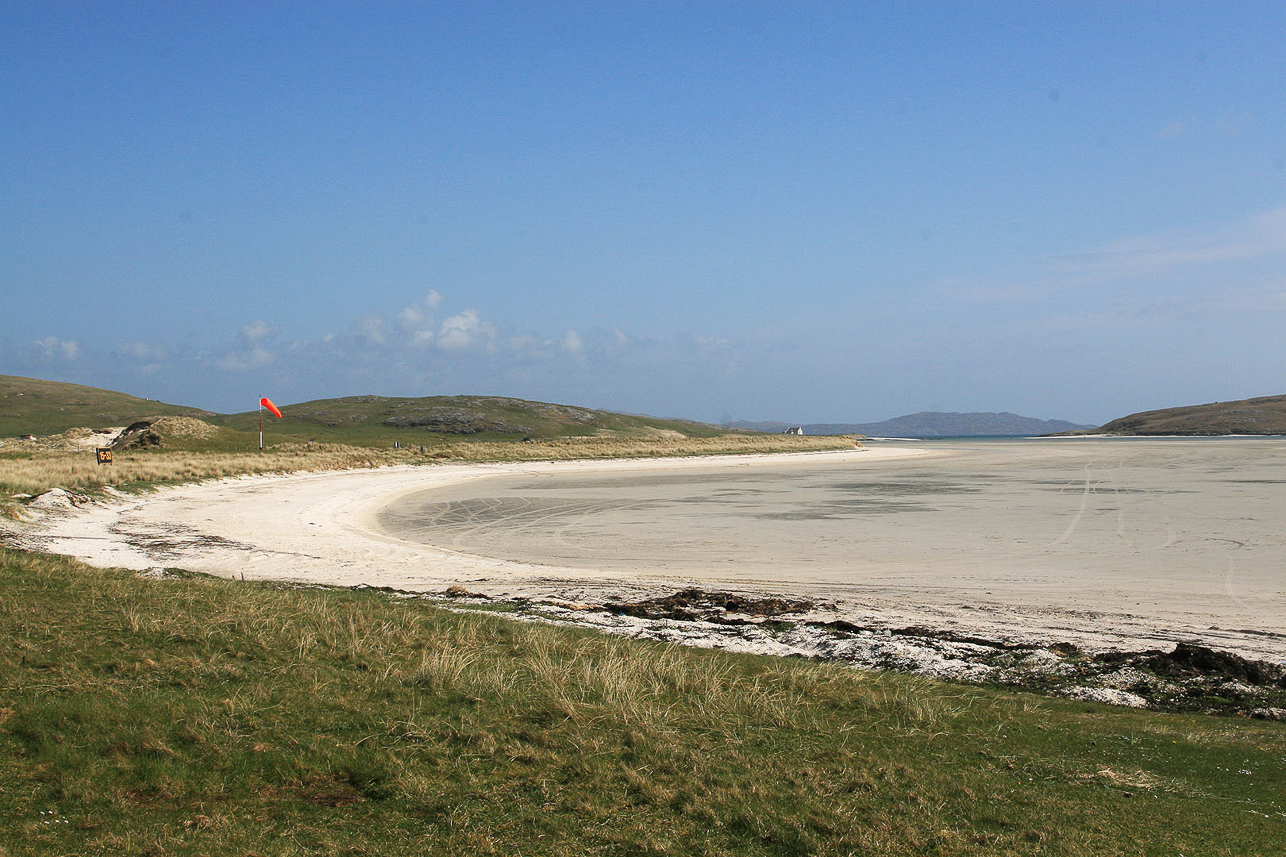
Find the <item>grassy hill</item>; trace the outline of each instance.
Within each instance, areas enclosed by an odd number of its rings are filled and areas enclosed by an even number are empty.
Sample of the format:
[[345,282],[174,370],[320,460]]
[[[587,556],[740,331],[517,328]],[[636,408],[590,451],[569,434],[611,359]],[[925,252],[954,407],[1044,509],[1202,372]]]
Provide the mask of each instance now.
[[[711,455],[852,449],[848,438],[796,437],[733,432],[698,423],[633,416],[576,407],[496,397],[462,396],[411,398],[357,396],[282,406],[283,419],[264,414],[264,450],[259,450],[258,412],[220,415],[91,388],[22,378],[5,378],[8,436],[0,435],[0,516],[18,517],[23,496],[38,494],[55,487],[78,492],[168,484],[240,474],[325,470],[437,461],[497,461]],[[94,459],[94,448],[111,443],[116,456],[111,467],[85,466]],[[142,423],[122,437],[93,433],[88,429],[126,426]]]
[[[400,443],[404,446],[417,446],[443,440],[511,440],[601,436],[650,437],[711,437],[726,433],[717,427],[691,422],[641,417],[571,406],[489,396],[438,396],[414,398],[365,395],[313,401],[282,406],[282,420],[264,414],[265,429],[274,440],[337,442],[359,445]],[[257,432],[259,413],[253,412],[208,418],[211,423],[241,432]]]
[[0,437],[11,437],[29,434],[43,436],[60,433],[75,427],[96,428],[127,425],[140,419],[170,415],[208,416],[209,412],[194,408],[167,404],[122,393],[86,386],[21,377],[0,375]]
[[[390,447],[396,442],[405,447],[430,446],[444,442],[596,437],[673,439],[714,437],[728,433],[725,429],[693,422],[633,416],[579,407],[488,396],[387,397],[366,395],[320,400],[282,406],[283,420],[264,413],[265,445],[309,442]],[[139,398],[122,393],[85,386],[10,376],[0,376],[0,437],[48,436],[76,428],[119,426],[166,416],[187,416],[200,419],[218,430],[173,432],[164,439],[166,448],[226,451],[257,446],[259,412],[226,415]]]
[[1124,435],[1177,435],[1200,436],[1235,435],[1286,435],[1286,394],[1227,402],[1220,402],[1148,411],[1132,414],[1109,422],[1094,432]]

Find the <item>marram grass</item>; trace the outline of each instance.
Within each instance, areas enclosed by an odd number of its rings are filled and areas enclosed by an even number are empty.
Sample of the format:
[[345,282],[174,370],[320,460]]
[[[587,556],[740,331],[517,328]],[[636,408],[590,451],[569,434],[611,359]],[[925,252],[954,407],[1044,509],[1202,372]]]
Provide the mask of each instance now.
[[0,855],[86,854],[299,855],[549,854],[1206,855],[1280,853],[1286,845],[1286,731],[1280,724],[1111,709],[828,665],[665,646],[483,615],[463,615],[377,593],[291,588],[202,577],[153,581],[46,556],[0,551],[0,831]]
[[246,474],[353,469],[405,464],[589,459],[817,451],[854,448],[851,437],[801,437],[766,435],[731,435],[707,438],[564,438],[527,443],[505,442],[458,442],[427,447],[422,455],[417,447],[399,449],[325,444],[282,444],[259,451],[227,452],[196,450],[186,451],[129,451],[116,453],[112,465],[98,465],[93,450],[79,452],[41,450],[0,454],[0,500],[19,493],[37,494],[54,487],[75,491],[98,491],[109,485],[119,487],[181,483]]

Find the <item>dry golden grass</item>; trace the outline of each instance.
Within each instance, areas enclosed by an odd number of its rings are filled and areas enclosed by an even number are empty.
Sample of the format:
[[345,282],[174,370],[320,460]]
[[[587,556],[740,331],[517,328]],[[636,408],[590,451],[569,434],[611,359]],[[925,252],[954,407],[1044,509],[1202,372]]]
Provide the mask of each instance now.
[[117,454],[112,465],[98,465],[92,451],[85,453],[53,452],[26,457],[0,460],[0,492],[37,494],[55,487],[73,491],[99,491],[108,486],[142,486],[196,481],[245,474],[347,469],[400,463],[391,452],[338,446],[299,446],[287,448],[278,447],[259,453],[142,452]]
[[339,470],[419,463],[558,460],[710,455],[849,449],[854,445],[851,439],[838,437],[732,436],[709,438],[569,438],[527,443],[497,442],[462,442],[436,447],[426,456],[409,449],[385,449],[326,444],[277,445],[261,452],[198,452],[154,451],[117,453],[112,465],[98,465],[92,452],[45,451],[25,456],[0,459],[0,492],[7,494],[38,494],[55,487],[82,492],[97,492],[110,485],[118,487],[181,483],[249,474]]
[[164,437],[205,439],[216,435],[220,429],[204,421],[192,417],[180,416],[163,416],[152,422],[151,429]]
[[689,439],[674,432],[675,436],[561,438],[520,444],[504,442],[459,443],[436,451],[436,456],[466,461],[558,460],[712,455],[721,454],[755,454],[853,449],[855,444],[851,437],[829,436],[739,435]]

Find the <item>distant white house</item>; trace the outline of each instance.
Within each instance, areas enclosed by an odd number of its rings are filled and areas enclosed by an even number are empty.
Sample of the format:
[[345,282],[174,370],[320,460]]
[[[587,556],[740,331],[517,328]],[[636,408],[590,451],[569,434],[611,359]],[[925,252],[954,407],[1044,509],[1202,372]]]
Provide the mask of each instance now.
[[793,426],[788,428],[782,433],[788,435],[804,435],[804,431],[802,426]]

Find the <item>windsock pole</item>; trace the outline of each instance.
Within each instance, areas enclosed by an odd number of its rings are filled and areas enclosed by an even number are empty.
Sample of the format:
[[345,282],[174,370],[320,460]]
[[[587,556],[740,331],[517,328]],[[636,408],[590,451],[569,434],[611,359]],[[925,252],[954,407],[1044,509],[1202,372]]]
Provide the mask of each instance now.
[[259,401],[259,449],[263,450],[263,411],[266,407],[276,418],[281,419],[283,415],[279,408],[269,399],[265,397],[261,397]]

